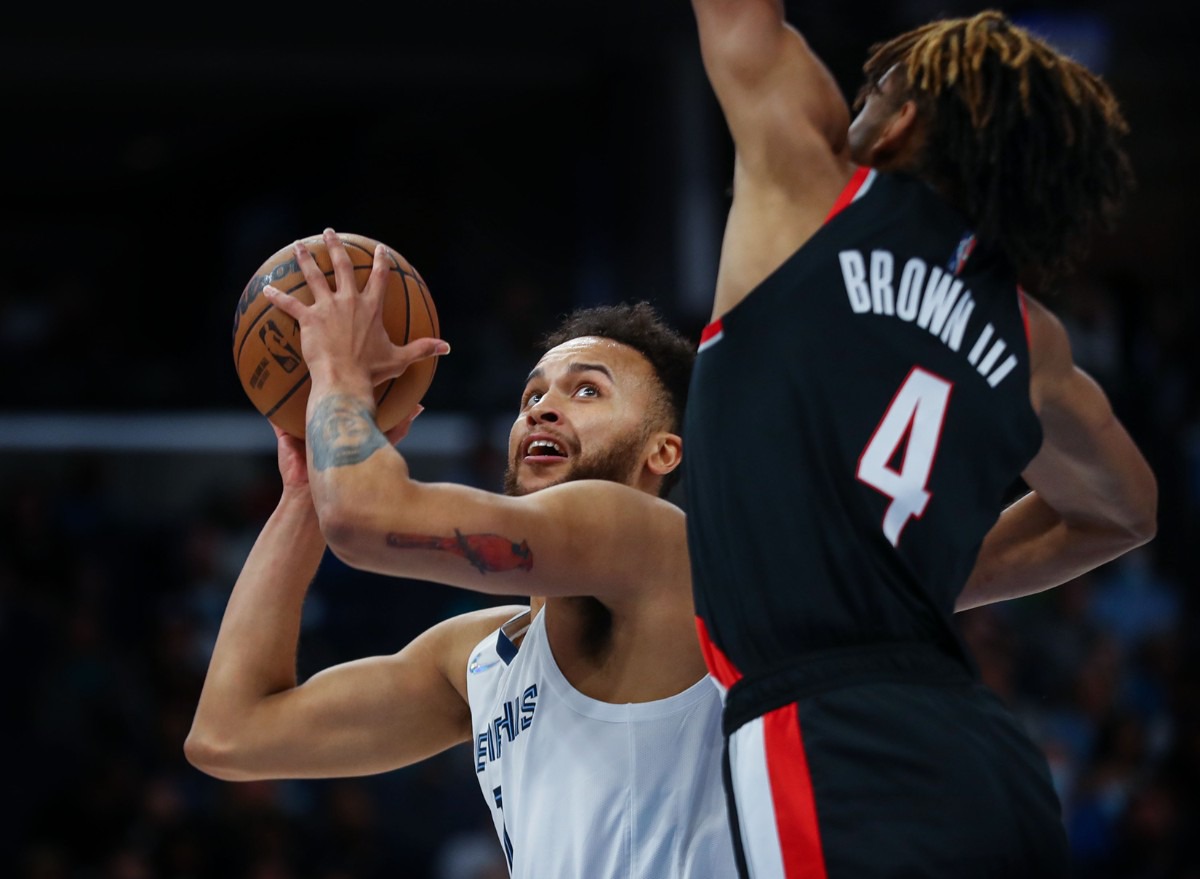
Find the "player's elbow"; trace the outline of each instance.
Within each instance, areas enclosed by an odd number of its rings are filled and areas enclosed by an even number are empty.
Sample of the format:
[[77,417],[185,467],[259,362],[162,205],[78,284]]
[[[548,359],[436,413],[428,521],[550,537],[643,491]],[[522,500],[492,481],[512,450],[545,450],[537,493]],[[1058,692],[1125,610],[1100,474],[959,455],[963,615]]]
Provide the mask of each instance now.
[[331,551],[336,554],[340,553],[362,523],[369,500],[362,492],[345,490],[339,487],[332,490],[318,492],[314,491],[313,496],[321,532]]
[[1145,465],[1136,491],[1131,493],[1133,500],[1128,506],[1127,531],[1135,546],[1143,545],[1153,539],[1157,533],[1157,515],[1159,498],[1157,480],[1149,466]]
[[194,726],[185,740],[183,749],[185,757],[192,766],[206,774],[225,781],[247,781],[262,778],[247,767],[246,752],[233,737],[221,735],[202,726]]
[[749,21],[761,28],[771,24],[781,26],[784,20],[784,11],[779,0],[692,0],[693,11],[703,28],[711,25],[715,29],[727,29],[736,25],[743,21]]
[[782,5],[776,0],[693,0],[693,7],[699,30],[703,57],[709,73],[719,81],[729,79],[746,86],[759,82],[776,67],[786,32]]
[[1157,534],[1157,493],[1155,489],[1139,506],[1127,529],[1134,546],[1140,546],[1152,540]]
[[1150,514],[1135,519],[1131,519],[1124,522],[1118,527],[1110,529],[1110,543],[1117,556],[1138,548],[1151,541],[1157,535],[1157,521],[1155,516]]
[[335,498],[317,506],[321,532],[331,553],[341,561],[353,568],[374,570],[387,554],[387,534],[397,521],[403,521],[397,514],[405,510],[419,508],[411,499],[412,495],[400,489],[388,495],[376,492]]
[[322,532],[331,553],[348,566],[358,568],[363,567],[368,561],[366,549],[368,543],[367,532],[370,526],[363,516],[354,510],[342,508],[332,508],[320,519]]
[[1141,489],[1134,498],[1125,504],[1118,515],[1114,516],[1109,528],[1110,537],[1122,552],[1134,549],[1151,541],[1157,535],[1157,488],[1152,479],[1148,484]]

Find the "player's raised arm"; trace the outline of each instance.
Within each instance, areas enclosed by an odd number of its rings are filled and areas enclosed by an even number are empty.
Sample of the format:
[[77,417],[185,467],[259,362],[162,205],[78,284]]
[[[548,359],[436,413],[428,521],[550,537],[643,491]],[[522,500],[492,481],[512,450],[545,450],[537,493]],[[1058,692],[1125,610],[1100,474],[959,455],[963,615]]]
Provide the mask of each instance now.
[[353,776],[384,771],[419,761],[469,738],[469,712],[466,700],[466,663],[470,650],[515,609],[490,609],[440,623],[394,655],[363,659],[330,668],[299,685],[295,671],[303,601],[325,549],[306,479],[304,452],[298,441],[277,430],[284,487],[280,501],[249,554],[229,600],[185,748],[189,762],[206,772],[226,780]]
[[[337,292],[332,292],[302,247],[298,258],[315,296],[312,307],[272,292],[275,304],[300,322],[304,354],[312,373],[307,434],[310,478],[323,533],[334,552],[350,565],[364,570],[434,581],[498,595],[589,595],[615,608],[625,601],[652,601],[660,587],[676,594],[686,553],[684,518],[679,508],[631,485],[660,479],[680,463],[679,437],[665,430],[649,431],[633,450],[636,466],[614,478],[579,479],[578,473],[563,485],[544,479],[538,490],[520,497],[504,496],[455,484],[421,483],[412,479],[406,462],[375,424],[372,388],[389,370],[371,365],[386,362],[402,366],[414,351],[368,341],[380,328],[374,318],[374,277],[360,293],[335,235],[328,233],[327,242],[337,275]],[[565,412],[572,407],[586,408],[593,423],[610,423],[609,432],[641,431],[649,403],[636,407],[653,380],[635,352],[597,341],[556,359],[552,378],[536,370],[513,434],[518,453],[540,472],[552,472],[559,464],[586,465],[589,457]]]
[[956,605],[958,610],[1044,590],[1068,581],[1152,539],[1156,531],[1157,485],[1150,467],[1114,413],[1100,386],[1073,363],[1067,334],[1058,319],[1036,301],[1027,298],[1032,350],[1032,401],[1044,431],[1043,447],[1022,476],[1033,491],[1005,510],[984,541],[976,566]]
[[330,417],[352,425],[364,435],[355,458],[329,464],[317,457],[322,440],[313,439],[313,479],[323,531],[334,552],[347,563],[362,570],[428,580],[499,595],[592,596],[609,605],[650,598],[655,587],[680,574],[672,567],[686,553],[683,513],[672,505],[627,486],[600,480],[575,481],[516,498],[449,483],[422,483],[411,479],[401,453],[383,442],[365,400],[321,393],[310,421],[310,437],[322,432]]
[[704,65],[735,144],[733,199],[725,231],[713,310],[714,321],[737,304],[815,233],[855,172],[849,149],[849,112],[845,99],[827,68],[800,34],[785,21],[782,4],[776,0],[693,0]]

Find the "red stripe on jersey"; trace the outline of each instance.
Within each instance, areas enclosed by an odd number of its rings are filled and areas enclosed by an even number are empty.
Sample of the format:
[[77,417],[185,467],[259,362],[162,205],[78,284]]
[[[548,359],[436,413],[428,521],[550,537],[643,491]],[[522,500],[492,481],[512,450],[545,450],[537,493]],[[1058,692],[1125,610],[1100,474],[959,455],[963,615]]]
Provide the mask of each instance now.
[[721,685],[727,689],[742,678],[742,674],[717,646],[713,643],[703,619],[696,615],[696,625],[703,657],[711,674]]
[[700,337],[699,350],[702,350],[718,340],[723,333],[723,325],[721,319],[717,319],[705,327]]
[[763,715],[763,730],[767,768],[785,879],[827,879],[827,875],[816,812],[815,796],[802,738],[797,706],[793,703]]
[[1028,311],[1026,301],[1026,292],[1018,285],[1017,287],[1018,301],[1023,321],[1028,348],[1032,348],[1030,324]]
[[871,172],[870,167],[862,166],[856,170],[835,202],[825,220],[826,224],[851,203]]

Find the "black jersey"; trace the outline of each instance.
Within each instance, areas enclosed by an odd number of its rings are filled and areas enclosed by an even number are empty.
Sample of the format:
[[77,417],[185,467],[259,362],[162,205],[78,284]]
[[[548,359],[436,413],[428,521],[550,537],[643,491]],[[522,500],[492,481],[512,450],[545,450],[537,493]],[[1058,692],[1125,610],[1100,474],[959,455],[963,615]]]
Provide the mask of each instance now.
[[697,612],[710,666],[721,683],[763,673],[815,650],[894,642],[925,642],[960,651],[952,610],[987,533],[1024,468],[1040,447],[1041,428],[1030,404],[1028,334],[1021,294],[1004,262],[973,251],[974,238],[964,218],[919,180],[860,170],[825,225],[752,293],[704,332],[692,381],[685,423],[688,529]]

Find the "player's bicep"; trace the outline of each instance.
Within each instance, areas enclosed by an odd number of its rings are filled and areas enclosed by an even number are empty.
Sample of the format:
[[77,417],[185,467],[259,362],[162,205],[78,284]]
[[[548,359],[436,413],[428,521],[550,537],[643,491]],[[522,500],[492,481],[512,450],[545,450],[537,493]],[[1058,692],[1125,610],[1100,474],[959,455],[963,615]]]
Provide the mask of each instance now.
[[327,534],[334,549],[354,566],[379,573],[433,581],[496,595],[587,595],[617,602],[650,572],[687,563],[682,511],[670,504],[632,488],[603,480],[569,482],[516,499],[453,484],[412,484],[404,498],[345,528],[344,541]]
[[421,483],[409,479],[404,468],[403,462],[396,455],[394,461],[381,457],[382,466],[346,497],[322,511],[321,529],[333,553],[352,567],[381,574],[434,581],[504,595],[530,594],[524,582],[533,562],[526,536],[539,524],[525,510],[524,501],[453,483]]

